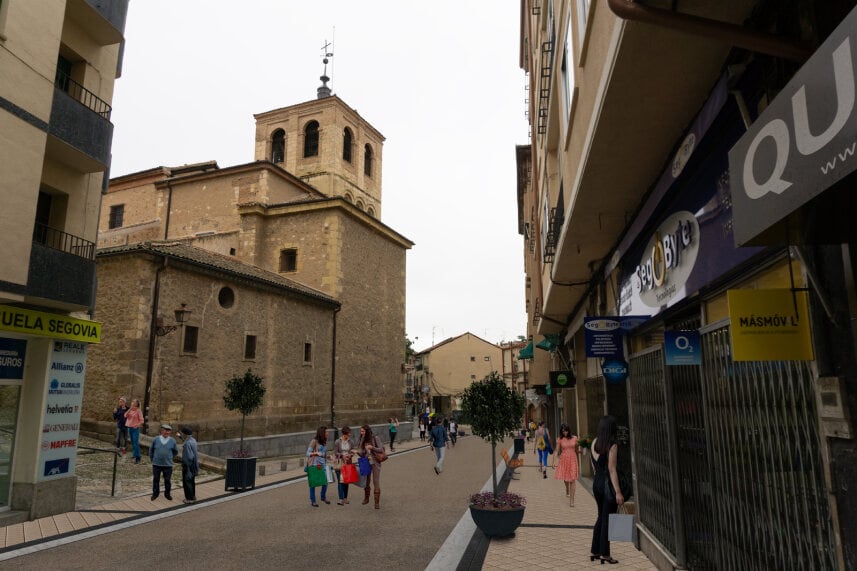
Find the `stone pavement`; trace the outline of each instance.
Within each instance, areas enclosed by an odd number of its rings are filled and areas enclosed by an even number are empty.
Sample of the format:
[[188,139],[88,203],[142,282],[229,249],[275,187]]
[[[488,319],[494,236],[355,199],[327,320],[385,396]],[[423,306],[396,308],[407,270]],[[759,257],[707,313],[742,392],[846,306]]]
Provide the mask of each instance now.
[[[588,555],[595,514],[595,504],[591,494],[578,483],[574,509],[569,507],[562,482],[554,479],[550,468],[547,479],[540,478],[536,465],[536,457],[530,452],[524,455],[525,465],[516,471],[516,477],[509,485],[509,491],[524,495],[528,501],[523,523],[513,538],[491,540],[478,556],[464,564],[465,549],[479,536],[465,506],[460,522],[438,552],[429,569],[481,568],[490,570],[527,568],[564,569],[591,566],[605,570],[597,561],[590,563]],[[149,498],[150,492],[76,511],[27,522],[0,527],[0,563],[20,555],[119,529],[124,525],[132,525],[134,520],[146,521],[152,518],[187,509],[205,509],[206,502],[239,494],[224,491],[223,478],[197,484],[198,504],[191,506],[184,505],[181,485],[173,485],[173,501],[167,501],[163,495],[153,502]],[[306,477],[297,457],[286,460],[286,470],[277,470],[282,464],[265,462],[266,475],[256,475],[256,489]],[[612,556],[620,562],[609,569],[656,569],[631,543],[615,543],[611,544]],[[402,452],[426,446],[417,438],[396,444],[396,452]],[[498,474],[505,468],[501,459]],[[485,486],[490,489],[490,477]]]

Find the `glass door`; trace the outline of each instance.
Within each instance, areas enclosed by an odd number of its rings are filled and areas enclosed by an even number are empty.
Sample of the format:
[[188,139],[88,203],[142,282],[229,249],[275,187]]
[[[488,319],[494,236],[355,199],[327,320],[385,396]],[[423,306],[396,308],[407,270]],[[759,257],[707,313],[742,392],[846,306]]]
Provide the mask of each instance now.
[[9,509],[12,477],[12,463],[15,440],[21,385],[0,385],[0,510]]

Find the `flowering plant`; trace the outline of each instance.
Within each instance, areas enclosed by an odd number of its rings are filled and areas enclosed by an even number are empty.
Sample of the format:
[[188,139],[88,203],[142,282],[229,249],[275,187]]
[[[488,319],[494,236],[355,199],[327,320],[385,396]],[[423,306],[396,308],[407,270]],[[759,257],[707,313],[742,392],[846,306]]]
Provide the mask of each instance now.
[[524,497],[514,493],[507,492],[496,494],[492,492],[481,492],[470,495],[470,506],[482,509],[495,509],[499,510],[510,509],[518,509],[526,506],[526,501]]
[[579,439],[578,443],[580,447],[580,448],[587,449],[591,448],[592,442],[592,437],[587,435],[587,436]]

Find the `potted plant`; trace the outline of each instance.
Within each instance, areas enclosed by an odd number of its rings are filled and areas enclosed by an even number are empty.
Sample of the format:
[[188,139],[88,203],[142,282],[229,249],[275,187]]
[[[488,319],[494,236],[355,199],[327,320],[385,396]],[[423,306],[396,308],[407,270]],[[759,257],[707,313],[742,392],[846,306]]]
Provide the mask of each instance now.
[[225,482],[225,490],[255,488],[256,459],[243,445],[246,416],[253,413],[261,406],[266,389],[262,383],[263,379],[248,369],[243,376],[234,376],[226,381],[223,399],[225,407],[230,411],[237,410],[242,414],[240,439],[239,449],[232,453],[227,459],[227,466]]
[[508,387],[495,370],[483,380],[473,382],[462,394],[462,413],[469,419],[471,432],[475,435],[491,443],[492,491],[473,494],[470,498],[470,511],[476,525],[488,537],[500,537],[513,534],[522,521],[525,507],[525,499],[517,494],[507,493],[499,493],[496,475],[496,445],[508,436],[514,436],[515,430],[519,427],[525,408],[525,400],[523,396]]

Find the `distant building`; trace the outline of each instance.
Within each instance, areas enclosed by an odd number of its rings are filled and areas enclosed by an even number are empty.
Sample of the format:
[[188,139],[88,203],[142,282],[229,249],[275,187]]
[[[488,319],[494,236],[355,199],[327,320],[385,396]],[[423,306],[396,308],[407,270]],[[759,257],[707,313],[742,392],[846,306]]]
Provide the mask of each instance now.
[[473,381],[481,380],[494,371],[500,372],[502,365],[502,348],[468,332],[445,340],[414,355],[415,365],[414,382],[421,392],[419,413],[429,407],[431,411],[446,414],[460,409],[460,395]]
[[[92,381],[84,403],[84,426],[102,434],[111,428],[106,412],[118,394],[147,401],[149,433],[155,432],[160,421],[194,423],[202,439],[237,438],[240,415],[225,410],[222,399],[223,381],[250,368],[264,378],[267,391],[262,410],[246,419],[248,435],[264,435],[310,430],[320,426],[381,422],[403,412],[402,367],[405,356],[405,257],[413,243],[380,221],[382,136],[337,96],[325,97],[256,115],[256,162],[223,168],[212,162],[174,167],[159,167],[113,179],[103,199],[98,251],[99,297],[104,302],[105,344],[92,354]],[[158,325],[176,325],[172,313],[183,305],[191,311],[189,320],[171,335],[158,336]]]
[[76,490],[75,461],[81,400],[87,368],[87,348],[101,339],[100,325],[90,320],[95,302],[95,249],[99,202],[110,166],[113,125],[110,120],[113,89],[120,70],[127,0],[39,2],[4,1],[0,1],[0,210],[4,249],[0,272],[0,510],[4,523],[20,519],[34,519],[74,509]]

